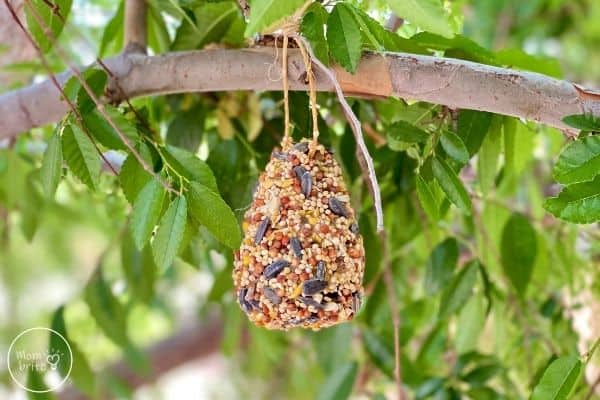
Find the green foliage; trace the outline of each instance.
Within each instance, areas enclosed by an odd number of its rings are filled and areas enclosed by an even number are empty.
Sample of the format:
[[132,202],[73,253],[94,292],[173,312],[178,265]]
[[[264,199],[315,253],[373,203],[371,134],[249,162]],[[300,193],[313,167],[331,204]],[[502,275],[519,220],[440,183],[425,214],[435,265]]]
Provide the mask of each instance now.
[[159,181],[152,179],[147,183],[139,193],[133,205],[130,224],[132,237],[138,249],[143,249],[151,237],[152,233],[160,218],[166,193],[164,188]]
[[451,202],[467,214],[470,214],[472,205],[470,197],[455,171],[442,159],[437,157],[432,160],[432,167],[435,178],[446,195]]
[[582,363],[577,356],[567,356],[556,359],[552,362],[544,372],[539,382],[536,386],[530,400],[552,400],[567,399],[578,381],[582,370]]
[[304,0],[254,0],[250,2],[251,8],[250,18],[244,35],[248,37],[256,33],[262,32],[271,28],[278,22],[284,18],[290,16],[304,4]]
[[565,147],[561,153],[555,166],[553,176],[556,181],[563,184],[570,184],[588,181],[593,179],[596,175],[600,174],[600,135],[594,135],[581,138],[571,143]]
[[161,219],[156,235],[152,243],[152,250],[156,264],[160,268],[164,270],[170,266],[176,257],[182,242],[187,220],[187,202],[185,196],[179,196],[173,200]]
[[393,0],[388,3],[394,13],[405,18],[412,23],[428,31],[439,34],[446,37],[452,37],[453,33],[449,23],[448,16],[442,4],[439,0]]
[[537,251],[537,244],[536,233],[526,216],[515,212],[509,219],[503,228],[501,244],[501,258],[504,271],[520,296],[524,296],[533,272]]
[[47,2],[43,0],[31,0],[24,7],[28,29],[35,40],[37,45],[44,54],[49,51],[61,33],[71,10],[72,0],[57,0],[51,3],[53,8],[49,7]]
[[584,224],[588,224],[600,221],[600,176],[597,176],[593,181],[574,184],[566,187],[555,197],[547,199],[544,204],[545,209],[557,217],[573,223]]
[[50,139],[42,161],[41,172],[41,179],[45,194],[49,198],[53,197],[55,193],[62,174],[63,159],[61,141],[60,132],[62,129],[62,124],[59,124]]
[[71,172],[93,190],[97,187],[102,166],[100,158],[94,144],[79,126],[72,124],[64,127],[62,135],[62,151],[65,160]]
[[361,54],[361,32],[359,23],[357,22],[350,6],[344,3],[337,3],[331,13],[327,21],[327,40],[332,57],[337,62],[347,70],[352,73],[356,71]]

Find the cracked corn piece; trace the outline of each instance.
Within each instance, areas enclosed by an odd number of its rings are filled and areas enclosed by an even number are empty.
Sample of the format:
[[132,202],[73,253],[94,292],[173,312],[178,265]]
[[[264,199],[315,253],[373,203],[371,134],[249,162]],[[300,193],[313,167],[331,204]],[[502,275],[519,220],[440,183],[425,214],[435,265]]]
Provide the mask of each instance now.
[[252,205],[245,215],[245,236],[240,249],[236,252],[233,275],[237,300],[241,308],[256,325],[268,328],[285,330],[295,327],[318,329],[353,319],[360,306],[363,291],[364,255],[363,243],[339,166],[331,154],[320,144],[313,146],[305,139],[285,151],[274,151],[265,171],[261,174]]

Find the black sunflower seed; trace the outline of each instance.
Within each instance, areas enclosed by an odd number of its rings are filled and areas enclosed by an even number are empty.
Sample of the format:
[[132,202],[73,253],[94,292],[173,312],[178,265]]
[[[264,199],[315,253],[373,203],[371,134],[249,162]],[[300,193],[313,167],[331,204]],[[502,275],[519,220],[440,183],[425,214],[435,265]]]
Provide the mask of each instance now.
[[330,197],[328,204],[331,211],[335,214],[339,216],[341,216],[348,217],[348,213],[345,206],[341,201],[334,197]]
[[354,234],[358,234],[359,232],[359,227],[357,223],[355,222],[356,223],[352,223],[349,228],[352,233]]
[[312,179],[311,175],[308,172],[303,175],[302,176],[300,180],[301,186],[301,190],[304,196],[307,198],[309,197],[312,190]]
[[326,265],[324,261],[323,262],[322,260],[317,263],[316,278],[320,280],[324,280],[325,276],[326,269]]
[[266,286],[268,287],[264,287],[263,292],[264,296],[272,303],[276,305],[280,304],[281,302],[281,298],[277,294],[275,290],[270,287]]
[[271,279],[274,278],[280,274],[282,270],[288,266],[289,266],[289,262],[285,260],[277,260],[272,263],[265,268],[263,272],[263,276],[267,279]]
[[292,168],[292,169],[298,179],[301,180],[301,179],[303,175],[308,173],[308,171],[303,167],[299,165]]
[[284,152],[277,151],[273,151],[272,154],[272,158],[273,158],[284,161],[288,161],[288,153]]
[[307,306],[311,306],[317,309],[322,309],[323,307],[324,306],[313,299],[309,297],[302,297],[302,296],[297,299],[299,300]]
[[309,148],[309,143],[307,142],[299,142],[292,147],[293,149],[302,153],[307,153]]
[[311,279],[303,282],[302,288],[302,292],[304,296],[311,296],[320,292],[327,287],[327,282],[319,279]]
[[249,303],[245,298],[247,294],[248,290],[247,288],[241,288],[238,294],[238,301],[241,307],[245,313],[250,313],[252,310],[252,304]]
[[260,224],[256,233],[255,240],[255,245],[259,245],[262,240],[268,228],[270,223],[270,219],[266,216]]
[[301,259],[302,257],[302,248],[300,240],[296,237],[292,237],[290,240],[291,247],[293,251],[297,258]]

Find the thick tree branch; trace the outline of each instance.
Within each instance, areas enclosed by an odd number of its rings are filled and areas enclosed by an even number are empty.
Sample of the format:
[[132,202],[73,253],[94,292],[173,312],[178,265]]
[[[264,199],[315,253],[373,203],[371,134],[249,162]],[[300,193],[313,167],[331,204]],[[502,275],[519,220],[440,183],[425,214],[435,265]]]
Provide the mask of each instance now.
[[[562,129],[568,129],[560,120],[567,115],[589,113],[600,116],[600,94],[584,90],[571,83],[534,73],[494,67],[460,60],[400,53],[387,53],[383,55],[366,54],[361,61],[357,72],[353,75],[336,66],[336,75],[346,95],[373,97],[386,97],[393,96],[445,105],[452,108],[468,108],[525,118]],[[125,93],[114,89],[114,97],[129,97],[159,95],[174,93],[245,90],[281,90],[281,81],[273,79],[279,67],[275,61],[275,51],[271,47],[235,50],[213,50],[172,53],[159,56],[147,56],[140,54],[125,54],[105,61]],[[58,121],[67,111],[67,105],[60,100],[58,90],[48,81],[0,95],[0,138],[12,137],[31,128]],[[304,80],[304,64],[298,49],[289,49],[290,90],[308,90]],[[316,71],[317,89],[323,91],[333,91],[334,87],[324,74]],[[58,76],[63,82],[69,74]]]
[[[208,356],[218,350],[223,331],[222,321],[214,316],[204,323],[191,326],[178,333],[174,336],[157,343],[145,351],[151,369],[149,373],[145,375],[138,374],[125,361],[120,361],[108,366],[99,373],[100,380],[104,377],[113,376],[126,383],[131,389],[135,389],[145,384],[150,384],[156,381],[159,377],[167,372],[188,362]],[[69,387],[57,396],[61,400],[83,400],[88,398],[73,387]],[[110,393],[102,392],[99,398],[111,398]],[[100,389],[106,390],[106,388],[100,387]]]
[[124,40],[127,52],[135,51],[145,53],[146,53],[147,33],[147,6],[145,0],[125,0],[125,24],[124,22],[125,31]]

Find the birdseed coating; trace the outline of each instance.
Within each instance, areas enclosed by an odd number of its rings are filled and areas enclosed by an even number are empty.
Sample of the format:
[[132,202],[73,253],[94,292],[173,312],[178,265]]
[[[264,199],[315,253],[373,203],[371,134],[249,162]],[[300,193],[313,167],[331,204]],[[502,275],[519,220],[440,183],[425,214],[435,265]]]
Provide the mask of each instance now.
[[243,225],[245,237],[240,248],[235,254],[233,277],[238,302],[241,308],[256,325],[272,329],[287,330],[294,327],[310,328],[316,330],[352,319],[358,311],[363,294],[362,282],[365,264],[363,242],[343,179],[341,169],[331,153],[319,144],[312,145],[305,139],[283,151],[276,149],[262,174],[251,206],[245,215]]

